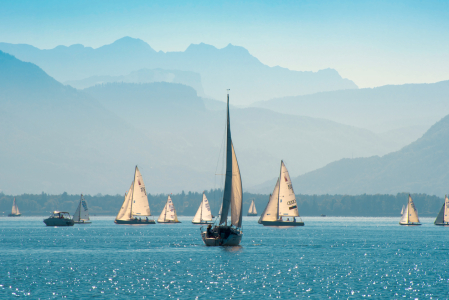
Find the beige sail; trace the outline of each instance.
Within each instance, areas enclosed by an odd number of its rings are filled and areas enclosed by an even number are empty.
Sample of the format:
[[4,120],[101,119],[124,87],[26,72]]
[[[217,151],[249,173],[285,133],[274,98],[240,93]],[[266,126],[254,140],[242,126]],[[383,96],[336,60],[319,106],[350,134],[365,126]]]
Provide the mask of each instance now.
[[409,200],[407,209],[408,211],[408,222],[415,223],[420,223],[418,216],[418,214],[412,199],[410,195],[409,196]]
[[144,182],[141,173],[136,165],[135,172],[134,183],[133,187],[132,196],[132,201],[131,205],[132,209],[132,215],[141,216],[151,216],[151,214],[147,196]]
[[255,205],[254,198],[251,203],[250,207],[248,211],[248,213],[253,214],[257,214],[257,211]]
[[275,221],[279,219],[278,212],[278,199],[280,182],[278,177],[278,180],[276,184],[272,194],[271,195],[268,203],[263,214],[261,216],[260,220],[263,221]]
[[297,206],[296,199],[291,180],[287,169],[282,160],[281,163],[281,168],[279,182],[279,217],[295,217],[299,216]]
[[116,217],[116,220],[128,220],[132,219],[131,208],[131,197],[132,193],[133,183],[132,183],[130,188],[127,193],[125,193],[124,201],[121,208],[118,213]]
[[174,209],[174,205],[170,196],[168,196],[168,198],[163,210],[162,211],[158,219],[158,222],[164,222],[173,221],[178,222],[178,220],[175,208]]
[[20,213],[19,209],[16,203],[16,199],[14,197],[12,209],[12,213],[11,214],[15,215],[19,215]]

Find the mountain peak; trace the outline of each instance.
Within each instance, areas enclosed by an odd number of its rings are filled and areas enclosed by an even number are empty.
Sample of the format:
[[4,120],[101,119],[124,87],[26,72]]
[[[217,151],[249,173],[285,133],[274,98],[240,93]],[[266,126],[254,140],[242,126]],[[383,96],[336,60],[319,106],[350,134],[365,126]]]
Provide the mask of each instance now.
[[133,38],[128,36],[126,36],[119,39],[108,45],[106,45],[99,48],[110,47],[111,47],[123,49],[132,48],[139,48],[146,51],[156,52],[149,44],[142,40],[137,38]]

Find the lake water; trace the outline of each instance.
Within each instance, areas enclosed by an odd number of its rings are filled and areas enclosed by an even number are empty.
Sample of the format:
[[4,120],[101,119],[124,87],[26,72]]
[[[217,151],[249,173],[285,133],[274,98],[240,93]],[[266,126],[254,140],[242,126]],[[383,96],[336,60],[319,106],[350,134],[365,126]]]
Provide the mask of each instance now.
[[304,217],[305,226],[294,228],[268,228],[257,224],[258,217],[243,217],[244,236],[240,247],[205,247],[200,236],[200,226],[191,224],[192,217],[180,217],[181,224],[161,224],[141,226],[117,225],[113,223],[114,217],[92,217],[92,224],[64,228],[46,227],[42,221],[43,217],[0,218],[0,299],[27,297],[32,299],[65,298],[87,299],[94,298],[117,299],[171,298],[192,299],[253,299],[278,298],[282,299],[303,298],[406,298],[434,299],[449,298],[449,229],[433,225],[434,218],[422,218],[422,226],[408,227],[398,225],[398,218],[372,218]]

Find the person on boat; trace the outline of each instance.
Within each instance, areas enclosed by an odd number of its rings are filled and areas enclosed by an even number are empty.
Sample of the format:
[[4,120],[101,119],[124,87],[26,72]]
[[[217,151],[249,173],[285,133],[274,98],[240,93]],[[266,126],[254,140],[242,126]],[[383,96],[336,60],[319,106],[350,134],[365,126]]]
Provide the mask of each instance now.
[[146,218],[146,222],[148,222],[149,221],[147,216]]
[[212,237],[213,235],[212,227],[210,223],[207,228],[207,237]]

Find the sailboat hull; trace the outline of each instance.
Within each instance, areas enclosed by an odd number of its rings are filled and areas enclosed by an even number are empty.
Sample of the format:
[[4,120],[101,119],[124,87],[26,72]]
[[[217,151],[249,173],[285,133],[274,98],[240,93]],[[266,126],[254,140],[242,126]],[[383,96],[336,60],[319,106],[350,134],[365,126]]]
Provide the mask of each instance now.
[[169,224],[182,223],[179,221],[156,221],[159,223],[165,224]]
[[399,225],[412,226],[418,226],[423,224],[420,223],[399,223]]
[[270,226],[285,227],[289,227],[304,226],[304,222],[299,222],[281,221],[261,221],[261,223],[265,226]]
[[238,246],[240,243],[243,235],[242,233],[238,234],[231,234],[226,238],[219,238],[207,237],[207,232],[202,232],[202,239],[206,246]]
[[134,224],[142,225],[146,225],[155,224],[155,221],[153,220],[146,220],[132,219],[130,220],[115,220],[114,222],[115,224],[124,225],[136,225]]
[[48,218],[43,221],[46,225],[47,226],[74,226],[74,222],[72,219],[60,218]]
[[255,213],[247,213],[247,216],[257,216],[257,214]]
[[8,217],[19,217],[22,215],[20,214],[8,214]]
[[434,223],[434,225],[441,226],[449,226],[449,222],[445,222],[447,223]]
[[207,221],[195,222],[192,221],[192,224],[201,225],[209,224],[213,224],[215,222],[211,221]]

